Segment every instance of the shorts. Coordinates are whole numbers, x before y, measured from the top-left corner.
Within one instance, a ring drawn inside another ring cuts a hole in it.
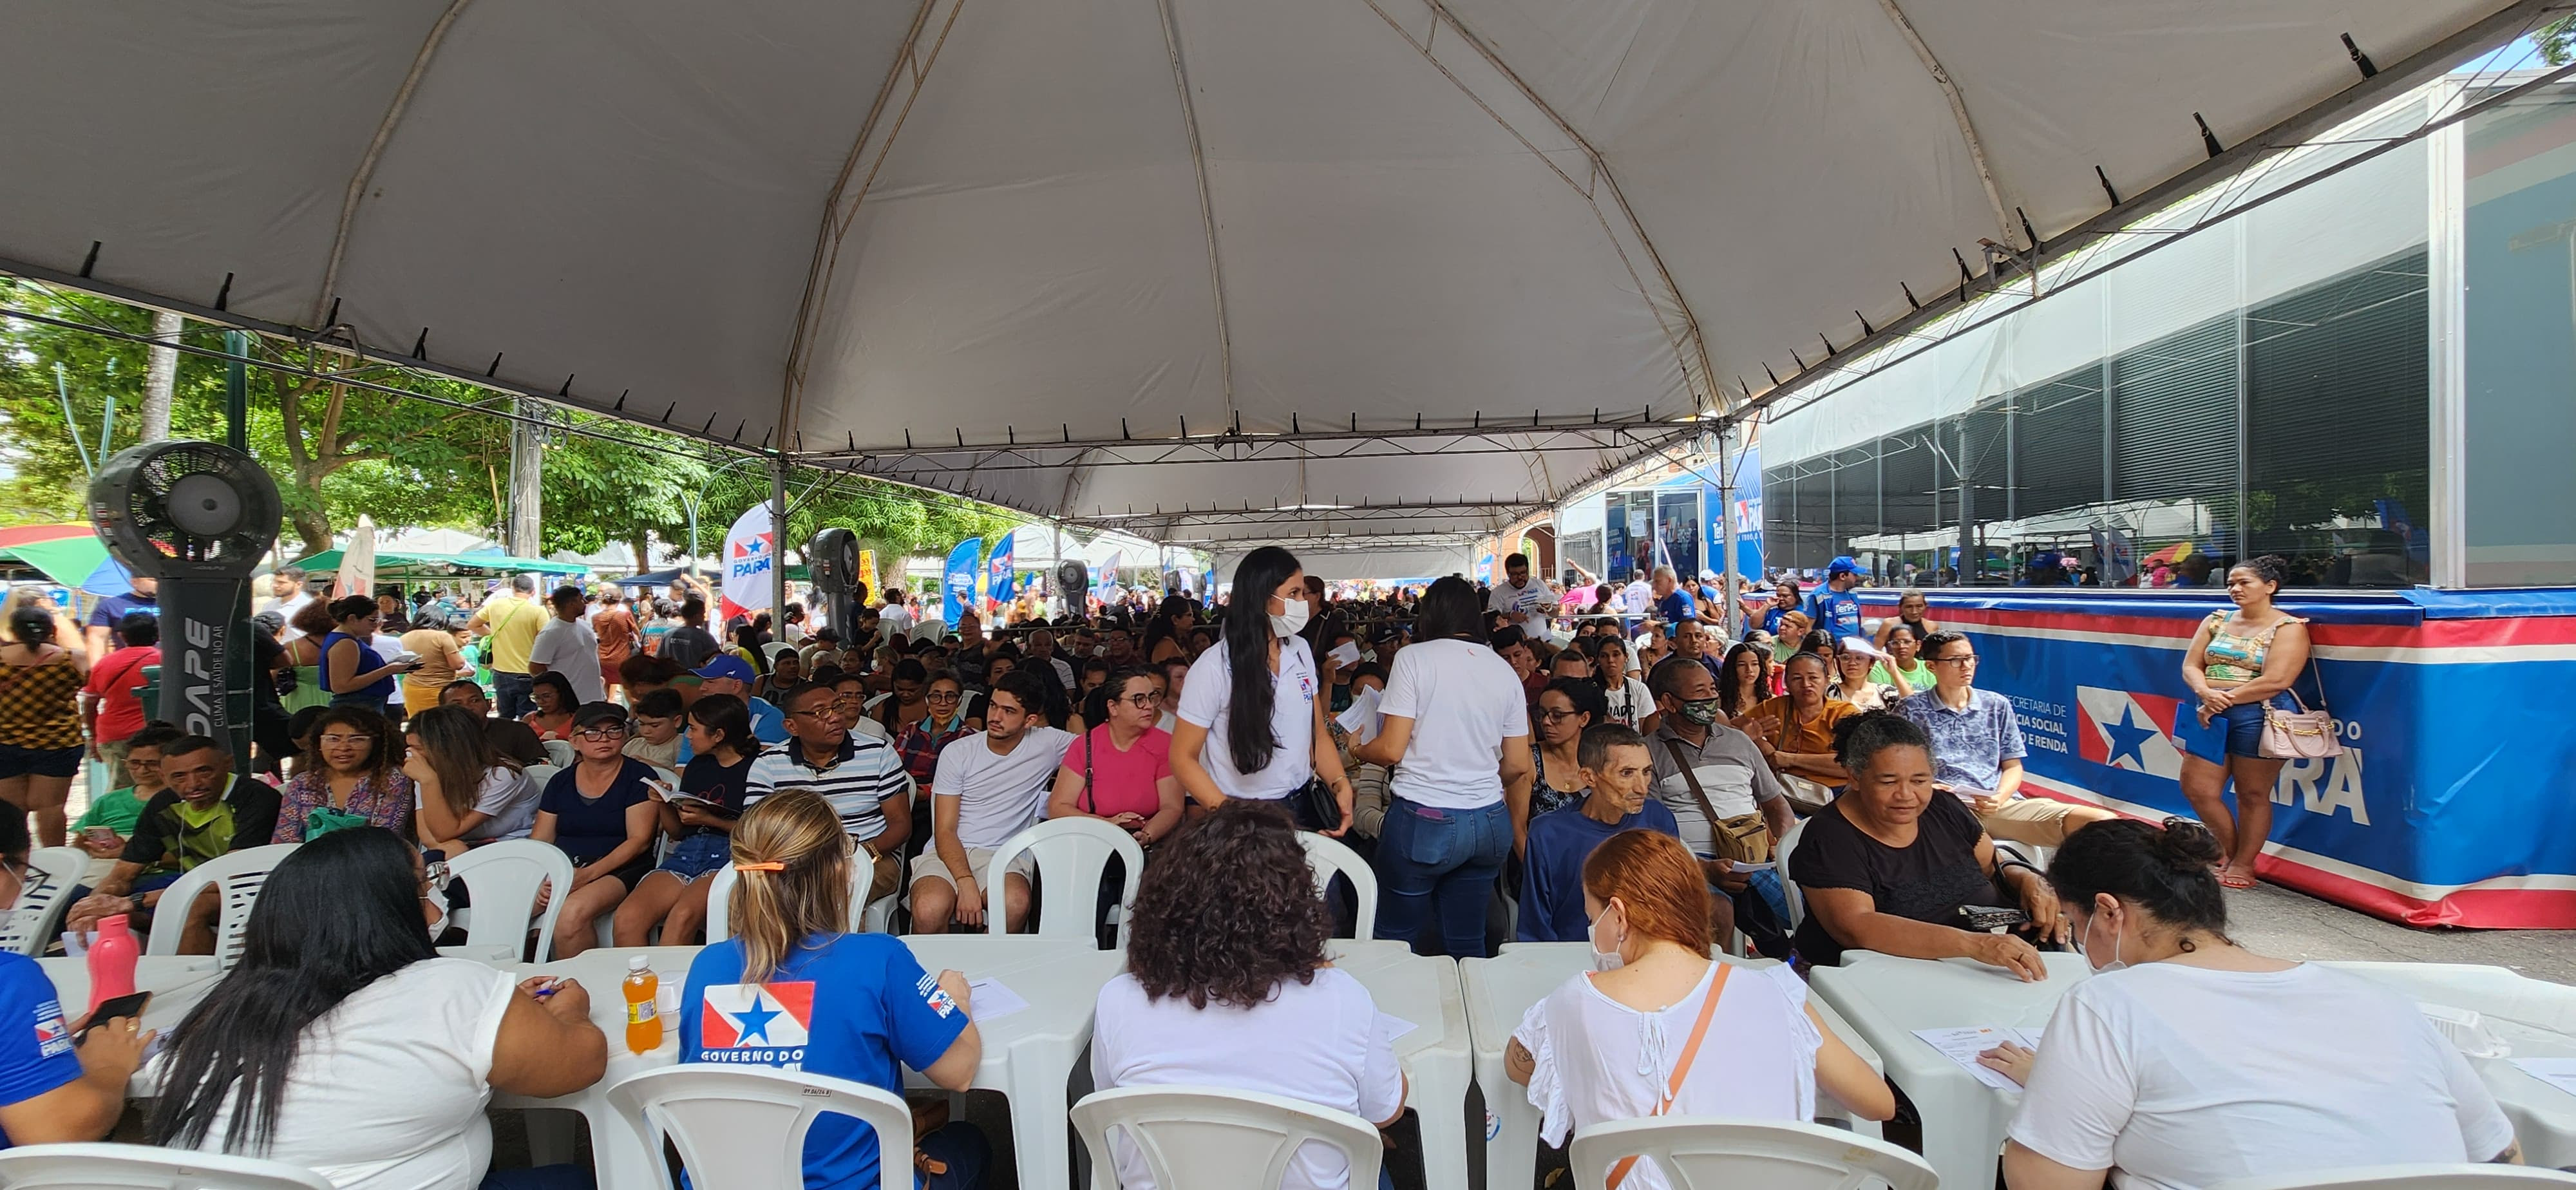
[[[2176,710],[2175,737],[2188,754],[2224,766],[2228,757],[2262,758],[2263,705],[2240,704],[2212,717],[2206,726],[2200,723],[2196,705],[2186,700]],[[2266,705],[2279,709],[2295,711],[2298,704],[2285,692],[2273,697]]]
[[[955,890],[956,880],[947,865],[934,848],[914,857],[911,863],[911,878],[913,883],[934,879],[948,884]],[[989,892],[992,886],[988,877],[990,863],[997,849],[968,847],[966,851],[973,878],[979,887]],[[1024,852],[1008,870],[1027,880],[1034,874],[1033,859]]]
[[[28,776],[68,779],[78,774],[86,750],[79,744],[57,749],[30,749],[0,742],[0,780]]]
[[[617,880],[627,892],[631,892],[645,875],[653,869],[654,865],[649,853],[624,865],[608,874],[606,878]],[[596,861],[597,857],[573,857],[572,864],[578,869]]]
[[[1979,823],[1991,838],[2039,847],[2053,848],[2062,845],[2070,827],[2067,821],[2069,814],[2081,808],[2074,804],[2049,798],[2024,796],[2013,798],[1993,813],[1977,815]]]
[[[723,868],[730,861],[730,836],[722,832],[711,830],[683,839],[670,850],[655,870],[675,875],[686,885]]]

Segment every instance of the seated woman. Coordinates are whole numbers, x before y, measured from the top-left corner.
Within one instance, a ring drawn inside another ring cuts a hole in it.
[[[1151,847],[1181,825],[1184,797],[1169,764],[1170,735],[1155,726],[1163,705],[1164,686],[1159,667],[1129,666],[1121,669],[1102,687],[1109,695],[1099,701],[1104,720],[1068,747],[1053,782],[1046,818],[1089,817],[1102,819],[1130,833],[1140,846]]]
[[[606,1070],[607,1039],[589,1020],[589,993],[567,979],[544,999],[533,994],[545,978],[514,985],[510,975],[478,961],[438,957],[424,929],[427,882],[417,850],[388,830],[361,826],[328,833],[301,846],[271,873],[247,921],[242,956],[174,1032],[147,1138],[155,1145],[266,1158],[312,1169],[343,1190],[569,1184],[557,1177],[522,1183],[512,1176],[557,1174],[553,1169],[486,1177],[492,1142],[485,1110],[494,1090],[548,1099],[587,1088]]]
[[[686,733],[693,756],[681,774],[678,792],[716,805],[713,809],[688,800],[675,805],[657,790],[654,798],[661,828],[674,844],[655,869],[647,873],[617,908],[612,936],[619,947],[647,946],[652,930],[659,925],[663,945],[691,945],[704,926],[711,876],[729,861],[731,834],[743,806],[749,766],[762,747],[753,734],[747,705],[737,696],[704,695],[688,708]]]
[[[1506,1070],[1543,1114],[1542,1137],[1560,1146],[1574,1130],[1600,1123],[1665,1114],[1805,1122],[1814,1118],[1819,1088],[1866,1120],[1892,1118],[1896,1104],[1886,1082],[1830,1030],[1807,1002],[1806,984],[1785,964],[1748,969],[1712,961],[1708,888],[1699,863],[1676,838],[1656,831],[1630,829],[1604,841],[1583,865],[1582,881],[1596,972],[1577,974],[1525,1013],[1505,1053]],[[1659,1190],[1668,1184],[1652,1162],[1638,1161],[1622,1184],[1624,1190]]]
[[[417,791],[416,832],[424,849],[458,856],[473,845],[529,836],[541,791],[526,775],[518,761],[497,751],[482,718],[464,707],[443,705],[422,712],[411,720],[403,769]]]
[[[333,829],[360,824],[379,826],[401,835],[409,834],[416,795],[412,780],[399,770],[402,750],[395,743],[392,726],[380,713],[362,706],[335,705],[319,711],[308,734],[299,743],[321,763],[302,766],[281,791],[281,806],[271,843],[300,843]]]
[[[533,677],[529,697],[535,708],[520,719],[538,734],[540,740],[570,740],[573,714],[579,705],[579,697],[568,678],[559,672],[551,671]]]
[[[2023,929],[2044,941],[2064,939],[2067,929],[2047,883],[2036,870],[2016,859],[1998,860],[1994,844],[1959,798],[1934,791],[1929,739],[1921,728],[1896,713],[1880,711],[1849,717],[1836,730],[1837,761],[1852,777],[1844,793],[1809,818],[1789,859],[1789,877],[1802,891],[1808,909],[1792,945],[1810,965],[1838,965],[1846,947],[1926,960],[1962,956],[2011,971],[2027,982],[2047,978],[2035,946],[2020,936],[1962,929],[1959,910],[1969,905],[2020,905],[2031,919]]]
[[[1873,669],[1883,655],[1863,642],[1847,641],[1834,654],[1834,681],[1824,690],[1827,702],[1843,702],[1860,711],[1893,709],[1902,696],[1894,684],[1872,680]]]
[[[1785,694],[1765,700],[1733,724],[1748,735],[1803,810],[1831,801],[1833,789],[1849,781],[1849,774],[1836,760],[1834,742],[1835,725],[1857,712],[1850,704],[1826,698],[1831,662],[1825,654],[1803,651],[1793,655],[1782,668]]]
[[[657,779],[651,767],[622,753],[630,731],[625,709],[610,702],[584,704],[575,714],[572,732],[578,761],[554,774],[540,797],[530,838],[559,846],[576,866],[571,887],[552,892],[564,898],[552,949],[557,960],[578,956],[596,940],[594,922],[614,909],[654,865],[652,842],[661,823],[649,783]]]
[[[832,805],[810,789],[790,789],[764,798],[742,817],[731,836],[731,857],[740,874],[730,901],[731,937],[703,948],[691,962],[683,993],[679,1038],[680,1061],[796,1067],[804,1072],[861,1082],[902,1095],[904,1066],[919,1071],[938,1087],[963,1092],[981,1063],[981,1037],[971,1020],[967,983],[958,971],[926,974],[904,942],[890,935],[845,933],[850,918],[851,846]],[[802,1161],[806,1186],[855,1189],[880,1185],[880,1148],[874,1129],[843,1115],[817,1117],[804,1138]],[[963,1190],[980,1185],[990,1148],[972,1125],[953,1123],[915,1139],[916,1153],[896,1157],[915,1165],[922,1190]],[[783,1014],[793,1002],[807,1006],[802,1048],[779,1048],[751,1026]],[[711,1020],[728,1026],[718,1035],[705,1028]]]
[[[2356,975],[2256,954],[2228,939],[2225,902],[2214,868],[2223,854],[2208,828],[2177,817],[2158,827],[2126,818],[2098,823],[2067,837],[2047,875],[2074,920],[2073,939],[2101,975],[2074,985],[2057,1004],[2037,1054],[2014,1045],[1987,1052],[1982,1061],[2028,1087],[2009,1131],[2002,1172],[2014,1190],[2099,1190],[2115,1167],[2125,1187],[2190,1187],[2343,1168],[2421,1163],[2520,1162],[2514,1131],[2477,1073],[2407,996]]]
[[[110,1020],[83,1036],[86,1017],[67,1023],[53,983],[35,960],[12,952],[0,952],[0,1015],[35,1031],[17,1033],[15,1043],[0,1047],[0,1147],[104,1140],[123,1114],[127,1087],[154,1035],[142,1031],[139,1019]],[[27,887],[31,841],[27,814],[0,812],[0,914],[8,911]]]
[[[1531,823],[1548,813],[1583,801],[1590,787],[1579,754],[1579,742],[1587,729],[1609,721],[1609,710],[1601,686],[1585,677],[1556,677],[1543,688],[1532,707],[1533,749],[1533,775],[1524,822]]]
[[[1231,798],[1174,838],[1145,874],[1129,923],[1128,970],[1102,987],[1097,1003],[1090,1063],[1098,1089],[1146,1085],[1209,1086],[1282,1095],[1392,1126],[1404,1108],[1405,1083],[1389,1041],[1376,1030],[1377,1008],[1363,984],[1330,966],[1324,951],[1331,920],[1288,815],[1273,803]],[[1346,1158],[1326,1145],[1309,1142],[1296,1156],[1284,1185],[1311,1190],[1337,1190],[1349,1184]],[[1112,1137],[1119,1184],[1127,1190],[1154,1190],[1141,1157],[1122,1133]],[[1382,1166],[1379,1186],[1393,1185]]]

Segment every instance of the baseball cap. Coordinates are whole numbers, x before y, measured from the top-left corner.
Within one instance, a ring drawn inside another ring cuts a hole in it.
[[[751,665],[737,656],[719,655],[693,672],[700,679],[733,679],[747,684],[755,680],[756,675]]]
[[[1713,570],[1707,569],[1703,569],[1699,571],[1698,577],[1704,581],[1714,581],[1718,576]]]
[[[1849,556],[1836,556],[1829,564],[1827,571],[1828,575],[1840,573],[1858,572],[1861,568],[1855,559]]]
[[[579,728],[604,723],[614,723],[622,726],[628,724],[629,716],[626,708],[611,702],[597,701],[583,704],[575,710],[572,722],[574,727]]]

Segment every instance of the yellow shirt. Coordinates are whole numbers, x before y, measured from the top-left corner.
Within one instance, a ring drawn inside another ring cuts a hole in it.
[[[490,632],[492,667],[501,672],[524,674],[529,671],[529,657],[535,636],[550,614],[531,600],[510,595],[496,598],[485,605],[481,614]]]

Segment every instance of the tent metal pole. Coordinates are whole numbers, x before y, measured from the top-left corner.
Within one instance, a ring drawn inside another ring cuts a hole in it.
[[[1741,622],[1744,582],[1738,571],[1738,545],[1736,523],[1733,515],[1735,472],[1727,457],[1727,442],[1733,431],[1731,427],[1716,436],[1719,483],[1717,490],[1719,507],[1712,511],[1721,523],[1721,548],[1724,558],[1720,592],[1724,606],[1724,631],[1729,641],[1742,640]]]
[[[773,622],[783,630],[787,587],[784,556],[787,533],[787,510],[786,487],[788,467],[782,450],[771,458],[771,485],[770,512],[773,524],[771,555],[772,582],[771,586]]]

